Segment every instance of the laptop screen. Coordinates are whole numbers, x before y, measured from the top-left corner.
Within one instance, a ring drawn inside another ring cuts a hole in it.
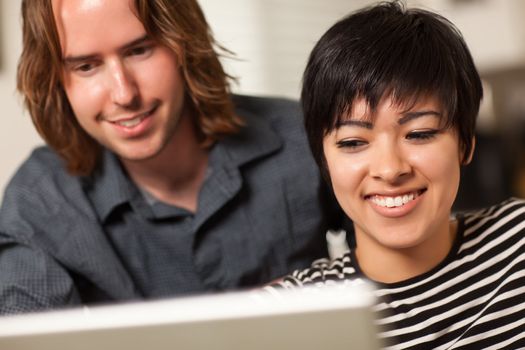
[[[249,291],[152,301],[39,313],[15,316],[0,317],[0,349],[77,350],[110,349],[142,350],[157,349],[255,349],[293,349],[310,350],[329,349],[333,350],[344,349],[376,350],[380,348],[371,308],[374,302],[370,286],[362,284],[347,284],[315,288],[310,288],[272,293],[265,291]]]

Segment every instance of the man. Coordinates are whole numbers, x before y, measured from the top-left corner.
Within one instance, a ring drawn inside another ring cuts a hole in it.
[[[21,167],[7,187],[0,216],[0,312],[13,313],[84,304],[163,297],[260,285],[308,263],[311,259],[325,255],[322,235],[332,220],[322,213],[333,212],[333,203],[325,193],[307,146],[296,103],[280,100],[229,96],[227,79],[214,50],[216,46],[202,12],[195,0],[25,0],[22,4],[23,30],[23,51],[19,64],[18,85],[36,127],[48,145],[35,151]]]

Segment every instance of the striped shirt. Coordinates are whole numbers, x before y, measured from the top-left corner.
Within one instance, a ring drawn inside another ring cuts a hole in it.
[[[376,283],[376,320],[381,330],[379,335],[385,343],[387,349],[525,349],[525,200],[510,199],[502,203],[484,210],[458,216],[458,234],[453,247],[444,261],[427,273],[404,281],[390,284]],[[325,285],[335,281],[350,279],[366,279],[360,271],[353,250],[332,262],[325,259],[316,261],[309,269],[293,272],[275,287],[293,288],[305,285]]]

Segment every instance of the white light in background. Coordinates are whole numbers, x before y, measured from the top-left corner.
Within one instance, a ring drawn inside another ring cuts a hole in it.
[[[333,24],[345,15],[371,2],[367,0],[355,0],[350,3],[346,0],[222,0],[199,0],[217,40],[226,47],[237,54],[237,60],[223,59],[223,64],[229,73],[239,78],[239,85],[233,87],[233,91],[246,94],[283,96],[298,98],[302,75],[309,53],[320,36]]]

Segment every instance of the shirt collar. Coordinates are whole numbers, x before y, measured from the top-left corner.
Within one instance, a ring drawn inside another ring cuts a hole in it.
[[[91,200],[95,211],[101,220],[104,222],[115,208],[130,201],[134,194],[134,192],[138,192],[129,178],[124,172],[118,159],[112,152],[104,149],[101,163],[95,172],[86,182],[86,193]]]
[[[265,119],[266,115],[256,115],[242,105],[242,100],[238,100],[241,101],[236,107],[236,113],[244,120],[245,124],[237,134],[231,135],[220,142],[217,146],[223,148],[227,154],[232,166],[239,167],[249,162],[265,156],[277,151],[282,147],[282,141],[279,135],[272,128],[268,119]]]

